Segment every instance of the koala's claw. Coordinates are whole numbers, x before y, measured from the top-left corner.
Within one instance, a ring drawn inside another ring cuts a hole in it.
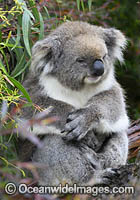
[[[96,183],[99,184],[103,184],[107,185],[114,184],[115,185],[116,184],[116,180],[118,177],[117,169],[113,168],[108,168],[104,170],[103,170],[101,174],[100,175],[99,182]]]
[[[67,119],[67,123],[75,119],[76,117],[77,119],[77,114],[73,113],[70,113]]]
[[[65,126],[65,132],[67,133],[64,137],[65,139],[69,141],[70,140],[76,140],[78,141],[82,139],[87,133],[89,131],[87,127],[86,128],[86,124],[87,126],[85,116],[83,114],[81,110],[77,110],[76,112],[72,113],[70,113],[67,119],[67,122]]]
[[[77,140],[78,136],[79,136],[78,133],[74,133],[76,134],[74,135],[73,136],[74,131],[71,135],[71,133],[67,133],[63,138],[64,139],[67,141],[73,140]],[[77,136],[75,135],[77,134]]]
[[[69,126],[68,127],[67,125],[65,130],[67,133],[64,137],[67,141],[71,140],[75,140],[79,141],[80,140],[85,136],[87,132],[82,131],[82,128],[79,126],[76,127],[76,125],[73,129],[71,126],[71,130]]]

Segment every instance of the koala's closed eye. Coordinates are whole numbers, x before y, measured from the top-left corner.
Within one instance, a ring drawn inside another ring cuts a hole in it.
[[[85,58],[78,58],[77,57],[76,62],[82,63],[86,63]]]

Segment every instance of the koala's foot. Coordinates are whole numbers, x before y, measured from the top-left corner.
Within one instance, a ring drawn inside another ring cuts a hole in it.
[[[127,184],[131,178],[131,173],[132,175],[131,169],[132,171],[132,166],[130,165],[123,165],[125,166],[121,166],[117,168],[107,168],[103,170],[99,170],[96,175],[96,182],[97,186],[98,184],[103,185],[101,184],[105,185],[108,185],[112,187],[115,186],[122,186]]]
[[[101,170],[97,172],[96,179],[96,184],[102,184],[109,185],[113,183],[113,181],[117,179],[117,174],[116,169],[110,168],[106,168],[108,169]]]

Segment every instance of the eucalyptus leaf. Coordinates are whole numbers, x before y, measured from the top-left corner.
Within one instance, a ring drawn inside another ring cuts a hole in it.
[[[40,21],[40,30],[39,39],[43,39],[44,37],[44,23],[43,18],[41,14],[42,13],[39,13]]]
[[[21,91],[23,95],[28,101],[28,102],[32,102],[32,101],[27,91],[26,90],[19,81],[16,80],[12,77],[8,76],[9,80]]]
[[[14,69],[11,74],[11,76],[16,76],[16,74],[20,72],[20,71],[23,67],[25,63],[25,54],[24,52],[21,58],[19,63],[17,63],[16,67]]]
[[[29,55],[31,56],[31,50],[29,42],[29,37],[30,23],[30,17],[28,13],[28,12],[25,11],[23,14],[22,21],[22,26],[23,38],[26,49]]]

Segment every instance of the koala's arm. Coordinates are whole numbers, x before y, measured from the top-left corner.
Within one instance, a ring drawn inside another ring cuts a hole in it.
[[[96,130],[96,132],[102,134],[106,134],[107,136],[113,132],[121,132],[128,129],[129,121],[126,112],[123,94],[122,90],[118,84],[116,84],[112,89],[102,92],[94,96],[90,99],[85,107],[77,110],[71,113],[68,117],[68,122],[65,127],[65,131],[67,132],[66,139],[69,140],[75,139],[78,140],[82,139],[88,132],[92,130]]]

